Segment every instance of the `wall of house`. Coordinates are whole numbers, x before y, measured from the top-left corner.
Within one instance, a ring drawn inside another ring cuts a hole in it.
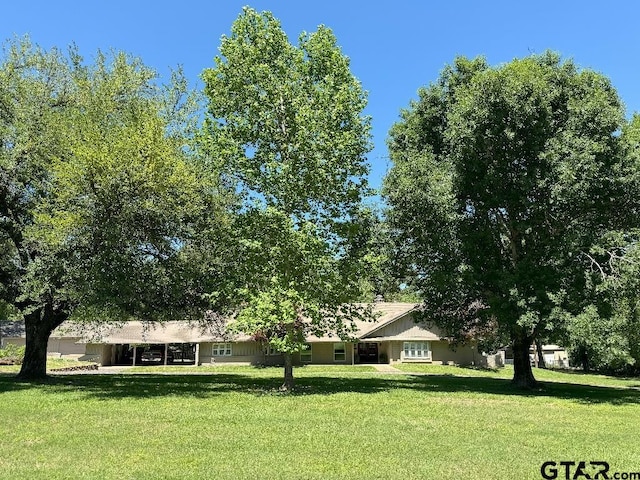
[[[77,338],[69,338],[51,337],[48,342],[47,349],[47,354],[50,356],[58,356],[63,358],[76,359],[84,355],[85,353],[85,344],[76,343],[81,339]]]
[[[334,361],[334,342],[318,342],[316,343],[312,343],[312,364],[345,364],[349,365],[352,364],[353,358],[353,349],[354,347],[352,343],[345,343],[345,359],[341,361]]]
[[[254,364],[264,364],[268,357],[263,352],[260,343],[256,342],[238,342],[232,343],[232,356],[213,356],[212,351],[213,343],[208,342],[200,343],[199,356],[200,364],[223,363]]]
[[[378,349],[378,356],[381,363],[390,363],[393,356],[393,342],[379,342]]]
[[[375,341],[375,337],[394,337],[409,338],[417,340],[439,340],[441,336],[440,332],[435,326],[428,324],[417,324],[414,320],[414,316],[410,313],[401,318],[363,338],[363,341]]]
[[[50,337],[47,346],[47,355],[50,356],[73,359],[77,359],[85,355],[85,345],[78,343],[79,338]],[[6,337],[1,340],[3,345],[11,344],[19,346],[24,346],[26,342],[26,339],[21,337]]]
[[[448,342],[444,341],[440,341],[436,342],[432,342],[432,359],[433,363],[439,364],[470,365],[474,364],[476,353],[474,349],[469,346],[459,346],[454,349],[450,349]]]
[[[3,337],[2,340],[2,345],[3,347],[10,344],[13,345],[21,346],[25,346],[25,338],[9,337]]]
[[[401,362],[401,354],[403,346],[403,342],[391,341],[387,343],[388,358],[390,364],[397,363]]]
[[[223,363],[253,364],[270,365],[280,365],[284,362],[282,354],[268,355],[264,353],[262,345],[258,342],[238,342],[232,344],[232,356],[212,356],[212,349],[213,343],[200,343],[200,364]],[[334,353],[333,342],[320,342],[311,344],[311,349],[312,364],[352,364],[353,345],[349,343],[345,343],[345,360],[341,361],[334,361]],[[294,364],[301,365],[299,354],[294,354]]]
[[[78,360],[85,361],[92,361],[104,366],[107,366],[112,364],[110,359],[111,345],[97,344],[84,344],[84,354],[78,358]]]
[[[431,361],[425,360],[409,360],[409,362],[458,365],[470,365],[474,363],[477,354],[474,349],[469,346],[461,346],[453,350],[449,347],[448,342],[440,340],[436,341],[430,341],[431,355]],[[388,352],[389,363],[396,363],[405,362],[403,355],[404,342],[400,341],[390,341],[387,348]]]

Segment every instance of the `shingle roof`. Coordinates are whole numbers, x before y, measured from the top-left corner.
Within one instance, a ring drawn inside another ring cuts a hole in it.
[[[25,336],[25,327],[24,322],[0,322],[0,336],[5,337],[19,338]]]
[[[372,322],[361,321],[357,320],[354,322],[357,328],[354,337],[361,338],[367,335],[373,331],[383,327],[404,316],[415,309],[418,305],[411,303],[388,303],[376,303],[372,305],[376,316],[376,320]],[[337,337],[334,335],[325,335],[321,337],[312,336],[307,340],[312,343],[315,342],[334,341]]]
[[[149,322],[130,321],[117,323],[95,323],[83,324],[67,322],[53,331],[52,337],[67,337],[80,338],[82,343],[133,344],[196,343],[201,342],[232,341],[248,341],[251,337],[247,335],[224,336],[213,328],[186,321],[170,321],[161,323]],[[417,305],[408,303],[377,303],[372,305],[377,317],[375,322],[355,321],[357,329],[354,336],[360,338],[371,332],[388,324],[414,310]],[[3,324],[2,336],[13,336],[24,337],[24,324],[14,321],[11,329],[5,327],[8,323]],[[308,342],[316,342],[335,341],[337,336],[328,334],[321,337],[310,336]],[[6,334],[5,331],[14,333],[14,335]]]
[[[223,341],[246,341],[250,338],[245,335],[240,335],[230,338],[214,332],[209,328],[195,323],[184,321],[169,321],[161,323],[151,322],[131,321],[114,325],[102,325],[82,336],[82,343],[131,344],[191,343]]]

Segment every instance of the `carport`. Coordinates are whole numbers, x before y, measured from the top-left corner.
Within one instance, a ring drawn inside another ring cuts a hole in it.
[[[128,323],[112,327],[100,335],[99,342],[102,346],[101,359],[103,365],[199,365],[199,346],[202,336],[197,325],[191,325],[185,322],[168,322],[163,324],[138,322],[126,322]]]

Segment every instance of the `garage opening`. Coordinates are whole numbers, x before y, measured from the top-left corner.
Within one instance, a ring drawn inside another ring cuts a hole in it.
[[[196,354],[196,343],[173,343],[171,344],[121,344],[113,345],[112,350],[112,365],[134,365],[138,366],[161,365],[194,365]]]

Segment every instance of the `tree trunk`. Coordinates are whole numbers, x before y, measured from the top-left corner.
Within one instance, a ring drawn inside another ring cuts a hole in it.
[[[293,366],[293,355],[289,352],[284,352],[284,382],[282,386],[281,385],[281,390],[286,391],[292,391],[294,387]]]
[[[590,369],[589,361],[589,357],[587,349],[585,346],[581,346],[580,349],[580,362],[582,366],[582,368],[585,373],[589,373]]]
[[[40,380],[46,378],[47,347],[48,341],[52,331],[64,321],[64,316],[54,314],[52,307],[48,305],[24,317],[26,334],[25,354],[21,369],[17,377],[18,379],[30,381],[33,380]]]
[[[546,363],[544,357],[542,346],[542,344],[540,340],[535,340],[536,351],[537,357],[537,367],[540,368],[546,369]]]
[[[532,372],[529,354],[529,349],[531,344],[532,338],[521,332],[517,332],[514,336],[512,343],[513,354],[514,358],[514,374],[512,382],[517,388],[530,389],[537,387],[537,382],[534,377]]]

